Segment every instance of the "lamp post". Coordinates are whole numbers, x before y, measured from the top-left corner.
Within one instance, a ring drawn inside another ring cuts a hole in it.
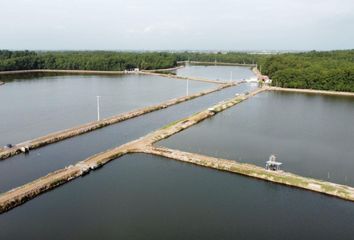
[[[101,120],[100,119],[100,96],[96,96],[97,98],[97,121]]]

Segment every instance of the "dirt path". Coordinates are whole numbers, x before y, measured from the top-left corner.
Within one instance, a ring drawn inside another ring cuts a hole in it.
[[[257,166],[249,164],[242,164],[235,161],[215,158],[213,157],[153,146],[153,144],[161,140],[169,137],[237,104],[255,95],[264,91],[269,90],[269,86],[256,90],[247,95],[241,95],[220,103],[205,110],[189,117],[168,125],[158,130],[138,139],[123,145],[95,155],[72,166],[56,171],[34,181],[0,195],[0,213],[5,212],[45,192],[55,188],[78,177],[86,174],[123,155],[130,153],[144,153],[157,155],[210,168],[239,174],[276,183],[312,191],[332,196],[346,200],[354,201],[354,188],[342,185],[304,177],[290,173],[269,171]]]
[[[0,213],[5,212],[28,201],[41,194],[76,178],[84,175],[95,169],[99,168],[110,161],[128,153],[141,152],[147,147],[149,148],[153,143],[177,133],[204,120],[253,96],[267,89],[259,89],[245,96],[239,96],[220,103],[204,111],[198,113],[187,118],[162,128],[143,137],[123,145],[92,156],[72,166],[50,173],[46,176],[4,193],[0,195]]]
[[[319,94],[330,95],[345,96],[349,96],[354,97],[354,92],[346,92],[332,91],[322,90],[304,89],[288,88],[274,87],[270,87],[269,90],[272,91],[278,91],[289,92],[302,93]]]
[[[8,75],[19,74],[38,73],[54,73],[73,74],[83,74],[102,75],[116,75],[125,74],[125,72],[123,71],[105,71],[85,70],[65,70],[45,69],[34,69],[32,70],[26,70],[8,71],[4,71],[0,72],[0,75]]]
[[[235,81],[231,82],[229,81],[222,81],[206,79],[205,78],[189,77],[179,76],[171,74],[165,74],[153,72],[141,71],[140,73],[142,74],[158,76],[167,77],[176,79],[181,80],[186,80],[197,81],[209,83],[220,84],[225,84],[236,83]]]
[[[222,159],[198,154],[185,152],[161,147],[150,146],[143,149],[142,153],[152,154],[201,166],[215,169],[239,174],[263,180],[276,183],[299,188],[320,193],[350,201],[354,201],[354,188],[347,186],[300,176],[291,173],[280,171],[272,171],[250,164],[244,164],[231,160]]]

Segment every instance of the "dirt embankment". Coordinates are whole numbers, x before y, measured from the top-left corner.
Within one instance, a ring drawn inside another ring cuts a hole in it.
[[[154,72],[140,71],[141,74],[151,75],[158,76],[167,77],[182,80],[188,80],[204,82],[208,83],[223,84],[229,84],[232,82],[213,80],[202,78],[192,77],[176,76],[178,75],[168,74],[158,73]]]
[[[345,96],[349,96],[354,97],[354,92],[346,92],[332,91],[322,90],[304,89],[288,88],[274,87],[270,87],[269,90],[274,91],[293,92],[298,93],[302,93],[319,94],[330,95]]]
[[[257,77],[258,80],[262,80],[263,77],[261,76],[263,76],[257,67],[253,67],[252,70]]]
[[[239,163],[233,160],[228,160],[197,154],[159,147],[155,147],[151,146],[150,148],[146,147],[142,153],[152,154],[160,156],[201,166],[215,169],[239,174],[263,180],[276,183],[299,188],[324,194],[350,201],[354,201],[354,188],[347,186],[319,180],[305,177],[282,171],[270,171],[260,167],[250,164],[245,164]]]
[[[128,153],[145,153],[157,155],[206,167],[235,173],[280,184],[299,188],[321,193],[350,201],[354,201],[354,188],[346,186],[309,178],[303,177],[290,173],[269,171],[254,165],[248,164],[242,164],[234,161],[216,158],[212,157],[153,146],[154,143],[171,136],[200,122],[261,92],[269,89],[269,86],[256,90],[247,95],[242,95],[220,103],[206,110],[166,126],[141,138],[118,147],[95,155],[72,166],[59,170],[37,180],[0,195],[0,213],[7,211],[45,192],[85,174],[102,166],[110,161]]]
[[[248,68],[254,67],[257,65],[255,64],[238,63],[216,62],[210,62],[194,61],[185,61],[185,63],[187,63],[199,65],[211,65],[228,66],[233,66],[250,67]]]
[[[218,104],[206,110],[172,124],[149,134],[136,140],[115,148],[95,155],[74,165],[51,173],[34,181],[4,193],[0,195],[0,213],[5,212],[28,201],[45,192],[55,188],[78,177],[88,174],[91,171],[99,168],[110,161],[128,153],[142,152],[152,144],[164,138],[168,137],[212,116],[260,92],[266,89],[259,89],[245,96],[239,96],[227,101]]]
[[[105,71],[85,70],[64,70],[46,69],[35,69],[31,70],[26,70],[8,71],[4,71],[0,72],[0,75],[7,75],[18,74],[37,73],[54,73],[73,74],[89,74],[98,75],[123,74],[126,72],[122,71]]]

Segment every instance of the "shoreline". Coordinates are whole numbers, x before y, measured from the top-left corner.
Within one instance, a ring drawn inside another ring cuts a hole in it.
[[[45,69],[33,69],[31,70],[24,70],[6,71],[2,71],[1,70],[0,75],[11,75],[18,74],[37,73],[59,73],[78,74],[89,74],[108,75],[116,75],[125,74],[125,72],[123,71],[106,71],[86,70],[65,70]]]
[[[186,80],[197,81],[209,83],[220,84],[226,84],[235,83],[235,81],[231,82],[214,80],[206,79],[207,78],[189,77],[179,76],[171,74],[167,74],[152,72],[141,71],[140,74],[150,75],[164,77],[171,78],[179,80]]]
[[[269,87],[268,91],[278,91],[289,92],[302,93],[319,94],[324,95],[328,95],[347,96],[354,97],[354,92],[344,92],[336,91],[324,90],[306,89],[289,88],[273,87]]]
[[[211,65],[228,66],[232,66],[249,67],[254,67],[257,65],[255,64],[250,64],[236,63],[218,62],[212,62],[194,61],[179,61],[178,64],[189,64],[187,63],[198,65]]]

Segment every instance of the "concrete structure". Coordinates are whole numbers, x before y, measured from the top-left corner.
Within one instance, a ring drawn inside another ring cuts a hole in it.
[[[276,160],[276,156],[275,155],[271,155],[269,158],[269,159],[266,163],[266,168],[267,170],[278,171],[280,170],[280,166],[283,164],[281,162],[277,162]]]

